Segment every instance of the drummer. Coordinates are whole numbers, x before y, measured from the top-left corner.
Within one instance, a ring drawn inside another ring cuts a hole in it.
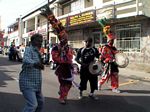
[[[97,85],[98,81],[98,79],[97,75],[94,75],[89,72],[89,64],[94,61],[95,58],[99,58],[99,53],[97,49],[98,48],[93,47],[92,42],[93,44],[93,39],[89,37],[89,39],[88,37],[85,41],[85,47],[83,47],[79,49],[76,57],[76,61],[80,64],[81,64],[80,75],[80,85],[79,90],[80,88],[80,94],[79,99],[82,99],[83,95],[83,91],[87,89],[87,84],[88,80],[90,82],[90,86],[91,90],[89,96],[91,98],[97,100],[98,98],[94,95],[94,91],[98,89]]]
[[[98,83],[98,88],[101,89],[102,84],[103,84],[110,79],[111,81],[111,86],[112,92],[119,93],[120,93],[120,90],[118,89],[119,85],[119,77],[118,75],[119,71],[118,66],[115,62],[115,54],[119,52],[116,48],[117,47],[113,46],[115,37],[111,32],[108,36],[107,34],[107,44],[103,46],[102,51],[101,49],[101,54],[100,58],[103,63],[105,64],[104,67],[104,71],[100,80]]]

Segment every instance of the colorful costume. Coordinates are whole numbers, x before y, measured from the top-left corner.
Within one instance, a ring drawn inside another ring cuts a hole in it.
[[[48,5],[46,5],[42,11],[41,15],[42,15],[47,18],[50,24],[51,24],[54,31],[57,35],[60,42],[60,43],[53,48],[51,54],[52,52],[52,58],[58,65],[56,69],[55,73],[58,77],[58,78],[60,85],[60,92],[59,90],[60,98],[60,102],[64,104],[65,102],[65,100],[72,85],[72,79],[73,81],[72,74],[72,63],[73,53],[72,49],[68,46],[68,35],[66,31],[61,22],[56,19],[54,15],[52,10],[50,9]],[[55,2],[57,0],[52,0],[51,3]]]
[[[73,78],[72,73],[72,62],[73,54],[72,49],[68,47],[67,50],[62,51],[62,47],[60,45],[60,44],[56,46],[52,49],[52,57],[54,61],[58,64],[56,69],[55,73],[58,77],[58,80],[60,84],[59,92],[60,98],[59,96],[60,101],[64,101],[67,97],[69,91],[72,85]]]
[[[115,54],[118,52],[117,49],[113,46],[106,45],[104,46],[103,47],[100,58],[101,60],[105,65],[104,64],[104,69],[105,69],[102,75],[102,77],[100,81],[99,80],[100,85],[104,84],[105,81],[110,79],[108,78],[111,78],[111,88],[114,89],[118,88],[119,84],[118,83],[118,72],[119,72],[117,64],[113,61],[115,61]]]
[[[114,40],[116,38],[113,34],[111,30],[111,26],[107,25],[106,24],[106,20],[104,21],[105,20],[100,20],[99,22],[103,28],[103,32],[105,37],[107,37],[108,43],[108,44],[103,46],[100,53],[101,53],[100,59],[102,62],[103,64],[104,62],[104,72],[102,73],[102,77],[100,81],[98,82],[99,90],[101,87],[103,83],[104,85],[104,83],[107,79],[108,81],[110,77],[111,81],[111,87],[113,92],[115,92],[119,93],[121,91],[117,90],[118,86],[119,88],[118,71],[119,73],[118,66],[115,62],[115,54],[119,52],[117,51],[116,47],[113,46]]]

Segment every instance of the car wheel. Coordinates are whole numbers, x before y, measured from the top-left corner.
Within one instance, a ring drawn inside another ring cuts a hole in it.
[[[50,69],[53,70],[54,70],[54,63],[52,62],[50,62]]]

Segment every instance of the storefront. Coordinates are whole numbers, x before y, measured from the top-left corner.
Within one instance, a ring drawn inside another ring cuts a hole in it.
[[[95,27],[94,23],[95,24],[96,17],[95,12],[95,10],[90,10],[92,11],[88,11],[81,13],[75,15],[69,16],[65,18],[60,19],[60,22],[65,26],[67,31],[69,35],[69,44],[74,48],[79,48],[84,46],[83,42],[86,38],[91,37],[93,37],[92,27],[93,28]]]

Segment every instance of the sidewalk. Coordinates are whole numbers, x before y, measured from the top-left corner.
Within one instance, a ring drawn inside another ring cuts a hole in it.
[[[119,74],[120,76],[127,77],[138,80],[147,81],[145,82],[150,82],[150,73],[147,73],[143,71],[136,70],[129,68],[119,68],[119,72],[120,70]]]

